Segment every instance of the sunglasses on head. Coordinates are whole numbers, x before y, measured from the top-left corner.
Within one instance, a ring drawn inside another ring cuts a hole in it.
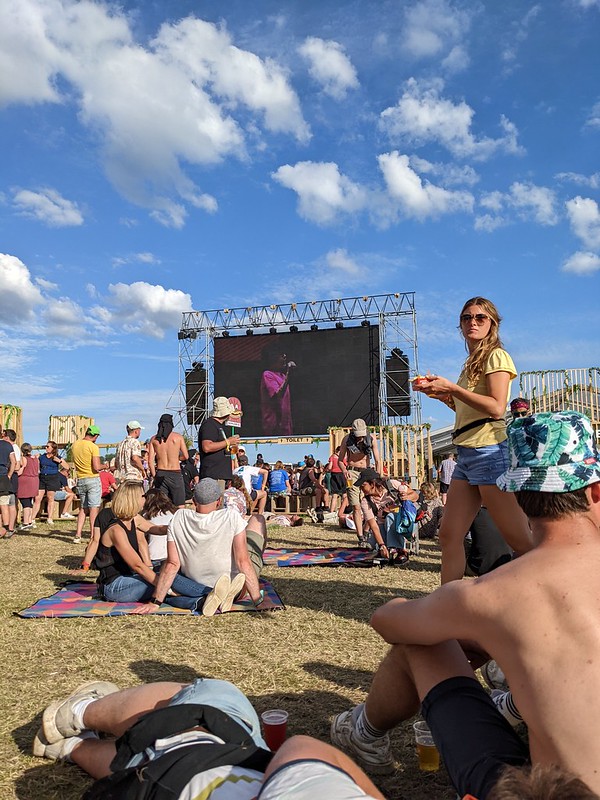
[[[512,412],[514,418],[523,417],[529,416],[530,412],[527,410],[523,410],[519,411],[516,411]]]
[[[488,315],[481,313],[476,314],[472,314],[464,313],[466,314],[461,314],[460,319],[461,324],[464,323],[469,323],[474,320],[476,324],[482,324],[489,319]]]

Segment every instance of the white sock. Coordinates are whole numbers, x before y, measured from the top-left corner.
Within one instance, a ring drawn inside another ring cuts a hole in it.
[[[352,718],[355,733],[357,738],[365,742],[373,742],[385,736],[386,732],[375,728],[369,721],[365,711],[365,705],[361,704],[353,709]]]
[[[73,728],[82,731],[88,730],[84,722],[83,719],[86,708],[96,699],[88,697],[73,704],[72,708]]]
[[[491,695],[492,699],[498,710],[513,727],[518,726],[523,720],[514,702],[511,691],[493,690]]]

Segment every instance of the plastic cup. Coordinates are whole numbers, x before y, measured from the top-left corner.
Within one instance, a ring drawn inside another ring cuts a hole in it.
[[[440,762],[439,753],[436,747],[430,730],[425,722],[420,721],[413,724],[413,728],[415,736],[419,767],[423,771],[433,772],[439,770]]]
[[[288,712],[280,709],[264,711],[261,715],[265,742],[272,752],[276,752],[285,741],[287,728]]]

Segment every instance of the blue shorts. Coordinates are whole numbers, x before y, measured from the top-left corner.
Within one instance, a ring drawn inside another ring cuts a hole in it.
[[[99,477],[93,477],[91,478],[82,478],[78,480],[77,485],[81,508],[87,509],[92,508],[99,508],[101,504],[101,482]]]
[[[185,687],[172,697],[169,706],[196,704],[212,706],[228,714],[244,727],[251,735],[256,745],[266,750],[269,750],[261,734],[260,723],[256,712],[247,697],[234,684],[223,680],[199,678],[192,683]],[[157,753],[154,747],[148,747],[144,753],[135,756],[128,762],[128,767],[136,766],[148,758],[152,759],[164,753]],[[178,746],[178,736],[168,737],[174,747]],[[185,737],[186,733],[179,736]]]
[[[481,485],[495,485],[498,477],[508,469],[509,463],[507,440],[499,444],[475,448],[457,446],[458,455],[456,465],[451,480],[463,480],[474,486]]]

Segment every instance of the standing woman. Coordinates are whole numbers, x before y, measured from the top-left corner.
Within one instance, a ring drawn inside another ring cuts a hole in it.
[[[32,522],[34,522],[39,511],[44,495],[47,495],[47,523],[51,525],[54,524],[53,514],[54,510],[54,493],[63,487],[59,477],[59,470],[62,468],[69,470],[69,466],[67,462],[59,456],[57,443],[50,440],[45,447],[45,451],[39,458],[39,490],[35,500],[32,515]]]
[[[19,530],[28,530],[35,526],[32,516],[34,500],[38,496],[39,488],[39,463],[38,459],[32,456],[32,446],[28,443],[24,443],[21,447],[22,458],[21,459],[21,466],[18,471],[19,477],[17,496],[22,508],[22,523]]]
[[[506,426],[504,418],[512,380],[518,375],[511,357],[503,348],[499,336],[500,315],[493,303],[482,297],[474,297],[465,303],[459,318],[459,328],[464,339],[468,355],[456,384],[440,376],[419,377],[414,385],[415,389],[441,401],[456,411],[453,441],[458,450],[457,464],[453,474],[439,533],[442,554],[441,583],[463,578],[465,567],[464,537],[481,506],[485,505],[507,543],[519,554],[528,551],[532,546],[527,518],[518,506],[514,495],[501,492],[496,485],[496,478],[508,468],[508,455]]]

